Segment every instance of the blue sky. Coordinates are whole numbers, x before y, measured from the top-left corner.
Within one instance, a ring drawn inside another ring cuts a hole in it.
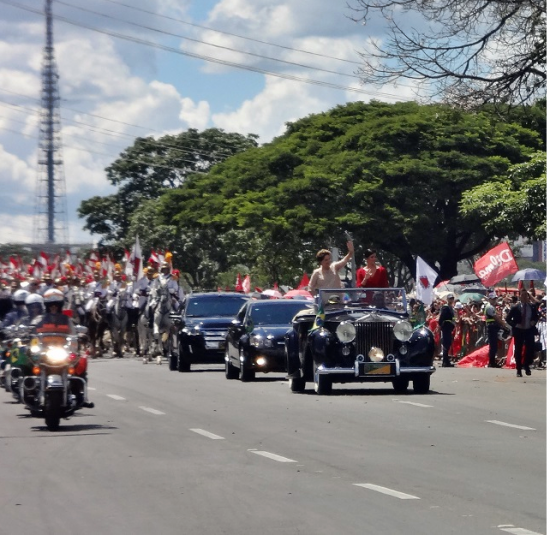
[[[405,100],[414,98],[413,88],[404,86],[381,88],[363,87],[354,75],[369,38],[383,38],[383,26],[375,23],[367,28],[352,21],[346,0],[133,0],[53,0],[54,14],[67,20],[54,20],[55,52],[60,78],[63,154],[70,242],[97,240],[82,230],[83,223],[75,213],[82,200],[114,192],[103,171],[136,136],[178,132],[190,128],[220,127],[227,131],[258,134],[263,144],[284,132],[284,123],[355,100]],[[0,0],[0,211],[5,229],[0,242],[33,242],[33,217],[37,188],[37,147],[41,60],[44,43],[44,21],[42,0]],[[287,79],[284,76],[339,85],[339,90]],[[186,56],[182,52],[241,65],[237,68]],[[144,40],[154,45],[147,46],[135,42]],[[346,88],[358,88],[366,93],[358,93]],[[274,75],[250,72],[258,69]]]

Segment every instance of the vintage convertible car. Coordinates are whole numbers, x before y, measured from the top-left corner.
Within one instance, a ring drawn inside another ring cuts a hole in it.
[[[256,372],[286,372],[286,366],[284,338],[292,322],[293,317],[300,311],[308,308],[309,302],[290,299],[275,299],[273,300],[251,300],[243,306],[229,328],[226,339],[225,360],[225,374],[227,379],[239,379],[244,382],[254,380]]]
[[[315,392],[321,395],[330,394],[333,383],[362,382],[391,382],[395,391],[401,393],[406,391],[411,380],[415,393],[424,394],[429,391],[431,374],[436,370],[433,364],[435,348],[433,333],[424,327],[413,330],[408,318],[406,296],[403,288],[367,289],[348,289],[320,290],[315,309],[297,314],[293,321],[293,327],[286,335],[285,342],[290,389],[294,392],[304,391],[307,381],[313,381]]]

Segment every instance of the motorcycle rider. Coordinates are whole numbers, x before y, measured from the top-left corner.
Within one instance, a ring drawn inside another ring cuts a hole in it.
[[[37,334],[60,334],[74,337],[71,343],[70,351],[76,353],[78,350],[78,344],[76,338],[76,328],[71,318],[63,313],[63,309],[64,297],[62,291],[55,289],[50,289],[44,295],[44,305],[46,310],[43,316],[37,322],[34,329]],[[84,364],[78,368],[75,374],[81,377],[87,382],[87,366],[85,361],[85,357],[81,357],[81,360]],[[92,408],[94,405],[85,399],[84,406]]]
[[[25,301],[29,294],[29,292],[20,289],[15,291],[12,296],[13,305],[13,309],[7,313],[1,325],[4,328],[13,325],[19,325],[24,323],[29,314],[25,305]]]
[[[42,296],[36,293],[30,293],[25,300],[25,304],[29,315],[29,325],[32,325],[38,322],[41,318],[45,311],[44,300]]]

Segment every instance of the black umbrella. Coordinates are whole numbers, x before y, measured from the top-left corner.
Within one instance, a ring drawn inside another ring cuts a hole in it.
[[[461,275],[457,275],[453,277],[449,280],[449,283],[454,284],[464,284],[468,283],[481,282],[481,280],[477,275],[473,274],[465,274]]]

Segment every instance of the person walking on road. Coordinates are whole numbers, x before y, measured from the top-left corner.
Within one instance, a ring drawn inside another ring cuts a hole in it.
[[[455,328],[456,319],[455,316],[455,312],[453,308],[454,300],[454,294],[447,294],[447,303],[441,309],[438,323],[440,327],[441,331],[442,359],[442,367],[454,367],[454,364],[450,362],[449,353],[453,340],[453,332]]]
[[[485,319],[486,329],[489,347],[489,360],[488,367],[498,368],[499,366],[496,361],[496,357],[498,349],[498,333],[501,327],[502,328],[509,331],[508,326],[502,319],[497,311],[496,305],[497,301],[497,294],[493,291],[488,294],[488,303],[486,303],[483,312]]]
[[[528,377],[531,373],[530,366],[534,359],[536,327],[539,315],[537,306],[533,303],[534,299],[524,287],[520,292],[520,301],[516,305],[512,306],[506,318],[506,322],[512,327],[512,333],[514,341],[514,356],[516,364],[517,377],[522,377],[522,367]]]

